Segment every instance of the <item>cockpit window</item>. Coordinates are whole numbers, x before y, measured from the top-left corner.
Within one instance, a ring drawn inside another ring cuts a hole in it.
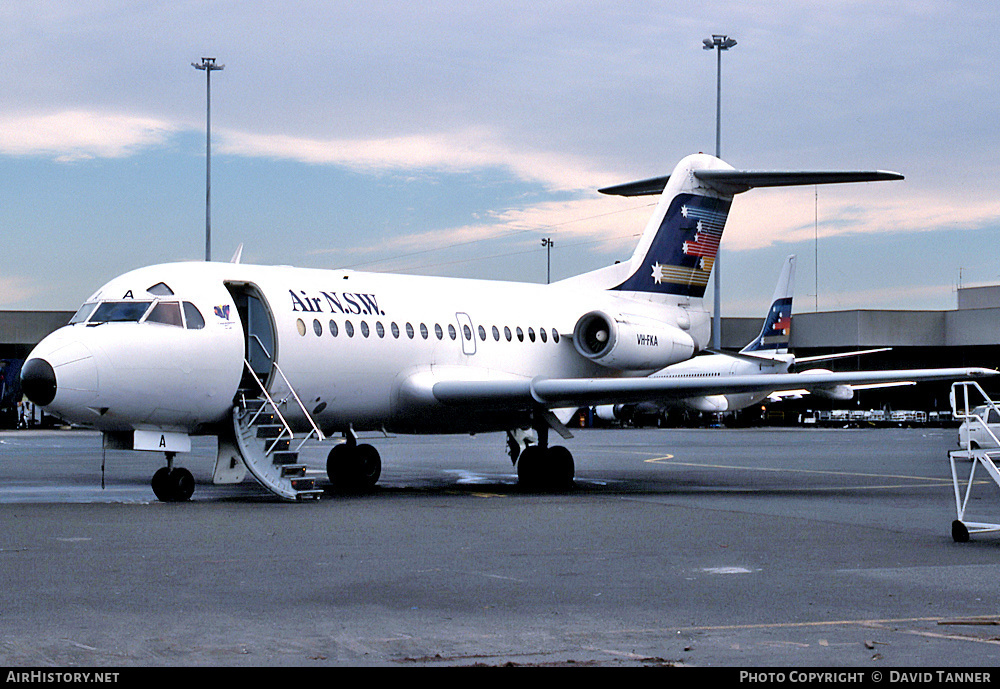
[[[179,327],[183,327],[181,316],[180,304],[177,302],[158,302],[153,308],[146,319],[146,322],[159,323]]]
[[[90,316],[98,305],[97,301],[83,304],[69,322],[71,324],[83,322]]]
[[[191,302],[183,302],[183,306],[187,329],[201,329],[205,327],[205,322],[199,310]]]
[[[89,323],[120,322],[138,322],[149,308],[152,302],[148,301],[108,301],[100,304],[89,319]]]
[[[148,288],[146,292],[158,296],[173,296],[174,293],[170,287],[162,282],[160,282]]]

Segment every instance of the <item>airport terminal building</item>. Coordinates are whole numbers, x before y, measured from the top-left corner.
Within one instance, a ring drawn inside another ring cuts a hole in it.
[[[791,348],[800,357],[863,349],[890,347],[889,351],[821,363],[821,367],[841,370],[982,366],[988,368],[1000,368],[1000,289],[999,285],[958,289],[957,309],[938,311],[859,310],[797,313],[793,317]],[[36,344],[48,334],[67,323],[73,311],[0,311],[0,427],[13,425],[20,396],[17,380],[21,364]],[[839,408],[895,410],[949,411],[949,383],[925,383],[921,385],[859,391],[853,401],[835,403]],[[737,351],[759,334],[762,318],[724,318],[722,322],[722,348]],[[806,411],[829,409],[834,403],[807,396],[801,400],[784,401],[772,406],[791,415],[800,415]],[[764,410],[756,408],[748,415],[760,417]],[[1000,384],[990,382],[996,389],[996,395],[1000,397]]]

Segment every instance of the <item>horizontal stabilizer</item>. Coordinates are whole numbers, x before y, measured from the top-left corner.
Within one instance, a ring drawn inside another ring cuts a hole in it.
[[[881,181],[894,181],[904,179],[903,175],[889,171],[751,171],[716,169],[694,170],[694,175],[698,180],[716,186],[720,186],[730,193],[739,193],[757,187],[771,187]],[[601,188],[598,192],[610,195],[633,196],[658,195],[662,193],[670,175]]]

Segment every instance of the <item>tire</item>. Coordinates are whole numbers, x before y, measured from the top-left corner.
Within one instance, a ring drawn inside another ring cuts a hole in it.
[[[575,474],[575,466],[571,452],[563,446],[554,446],[548,449],[547,466],[548,482],[553,490],[567,490],[572,487]]]
[[[542,488],[544,468],[544,450],[536,446],[528,446],[521,453],[516,464],[519,486],[528,490],[537,490]]]
[[[356,447],[356,461],[354,461],[356,473],[355,480],[358,488],[364,490],[371,490],[376,484],[380,477],[381,471],[381,460],[378,452],[372,445],[364,444]]]

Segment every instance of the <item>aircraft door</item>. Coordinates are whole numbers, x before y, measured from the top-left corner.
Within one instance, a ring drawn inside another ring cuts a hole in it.
[[[226,284],[233,298],[244,329],[245,349],[245,357],[251,369],[267,390],[270,386],[273,366],[277,354],[274,324],[269,308],[263,295],[257,287],[251,284]],[[245,367],[241,388],[252,389],[257,385]]]
[[[462,343],[463,353],[467,355],[474,355],[476,352],[476,337],[471,318],[467,313],[460,312],[456,314],[459,327],[459,336]]]

